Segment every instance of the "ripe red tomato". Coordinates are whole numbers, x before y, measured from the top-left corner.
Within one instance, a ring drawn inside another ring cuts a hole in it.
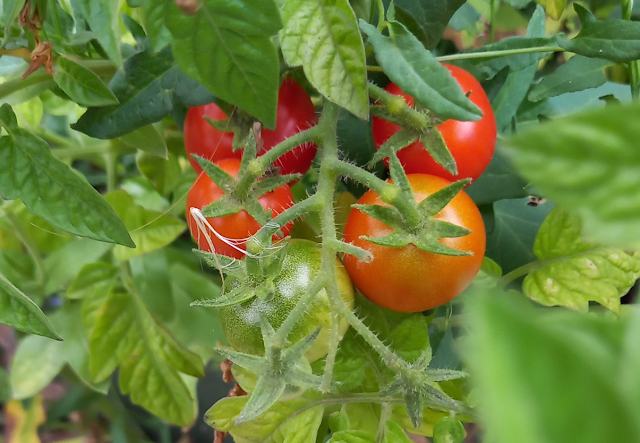
[[[378,305],[399,312],[419,312],[439,306],[450,301],[467,288],[481,267],[486,243],[484,224],[479,210],[467,194],[461,191],[435,218],[471,229],[471,234],[457,238],[444,238],[439,241],[448,247],[473,252],[471,256],[446,256],[426,252],[411,244],[403,247],[390,247],[377,245],[360,238],[361,236],[378,237],[386,236],[392,232],[392,228],[356,209],[352,210],[347,220],[344,232],[344,240],[369,251],[373,254],[373,262],[366,263],[351,255],[345,255],[343,261],[353,283],[365,296]],[[423,174],[410,174],[408,178],[418,202],[449,184],[447,180],[435,176]],[[374,191],[368,191],[359,199],[358,204],[373,204],[387,206]]]
[[[457,81],[465,93],[471,92],[469,99],[483,111],[483,117],[476,122],[466,121],[448,120],[437,127],[457,163],[458,175],[454,176],[447,172],[443,167],[436,163],[420,141],[415,142],[398,152],[398,157],[408,175],[417,173],[434,175],[453,181],[465,178],[477,179],[488,166],[495,150],[497,134],[495,117],[489,100],[480,83],[468,72],[456,66],[443,64],[450,72]],[[402,128],[400,126],[378,117],[374,116],[372,124],[373,139],[377,149]],[[391,83],[384,89],[391,94],[402,96],[410,106],[414,106],[414,98],[404,93],[396,84]],[[387,166],[389,161],[385,159]]]
[[[216,104],[208,104],[207,105],[191,108],[188,112],[184,127],[184,139],[186,151],[192,166],[199,174],[202,170],[190,154],[196,154],[214,162],[226,158],[241,158],[241,151],[232,152],[233,133],[219,131],[211,126],[204,118],[205,115],[214,120],[223,120],[228,117]],[[261,133],[265,148],[257,154],[262,154],[284,140],[317,124],[317,116],[311,99],[301,86],[292,79],[287,78],[279,89],[276,125],[275,130],[263,129]],[[279,167],[281,175],[296,173],[304,174],[308,171],[316,154],[317,146],[311,143],[307,143],[297,147],[274,162],[274,166]]]
[[[224,192],[203,172],[194,183],[187,196],[187,220],[192,235],[197,241],[199,248],[208,252],[212,252],[205,235],[199,231],[195,220],[190,213],[190,209],[194,207],[201,209],[223,196]],[[230,216],[206,219],[218,234],[230,240],[240,249],[246,250],[246,239],[256,233],[261,227],[259,223],[244,210]],[[294,200],[289,185],[285,185],[260,197],[259,202],[264,209],[271,209],[273,218],[294,204]],[[243,258],[245,254],[220,240],[214,233],[209,232],[216,253],[239,259]],[[237,159],[220,160],[217,165],[232,176],[237,177],[241,161]],[[283,235],[288,235],[292,228],[293,222],[282,227]]]

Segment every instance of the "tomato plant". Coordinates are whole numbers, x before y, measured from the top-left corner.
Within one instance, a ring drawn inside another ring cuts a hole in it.
[[[200,228],[194,216],[190,214],[191,208],[201,209],[221,198],[225,193],[208,175],[201,173],[187,194],[186,204],[189,228],[200,249],[239,259],[244,257],[246,239],[254,235],[262,226],[244,210],[237,213],[221,217],[207,218],[207,224],[204,231]],[[264,209],[271,212],[272,218],[284,211],[293,204],[293,197],[289,188],[286,184],[260,197],[259,202]],[[227,159],[217,162],[220,168],[236,178],[240,168],[240,161],[236,159]],[[282,227],[282,233],[285,237],[291,230],[293,224],[289,223]]]
[[[121,0],[3,0],[0,15],[0,430],[6,443],[74,441],[223,443],[228,433],[236,442],[487,442],[640,442],[635,416],[640,408],[638,280],[640,276],[639,139],[640,98],[640,15],[632,0],[569,2],[562,0]]]
[[[344,231],[344,240],[369,251],[374,259],[368,263],[350,255],[345,256],[345,265],[356,287],[369,299],[380,306],[399,312],[419,312],[442,305],[452,300],[470,285],[481,266],[485,250],[485,231],[481,215],[474,203],[464,192],[460,192],[434,217],[467,228],[472,232],[464,237],[441,239],[442,243],[457,250],[466,251],[472,255],[456,256],[442,255],[424,251],[411,244],[403,247],[393,247],[377,245],[367,241],[362,237],[382,237],[392,233],[394,229],[356,209],[349,214]],[[450,184],[447,180],[424,174],[410,174],[408,179],[417,201],[421,201]],[[369,191],[357,201],[362,205],[385,205],[375,191]]]
[[[477,121],[462,121],[450,119],[436,126],[456,162],[458,173],[453,175],[436,162],[419,140],[407,146],[398,152],[398,157],[409,175],[418,173],[435,175],[450,180],[466,178],[476,179],[482,174],[489,164],[494,153],[497,134],[496,124],[493,110],[490,102],[484,90],[478,81],[468,72],[463,69],[453,65],[443,64],[452,75],[465,94],[469,94],[469,99],[482,110],[482,118]],[[372,127],[373,139],[378,149],[392,136],[401,130],[401,126],[387,120],[374,116]],[[414,106],[414,98],[405,93],[393,82],[386,86],[385,91],[402,97],[409,106]]]
[[[214,162],[222,159],[235,157],[240,158],[242,152],[233,150],[233,132],[227,132],[214,128],[204,117],[217,121],[225,120],[228,116],[214,103],[189,108],[185,122],[184,131],[184,141],[187,154],[195,154]],[[314,126],[317,122],[317,116],[312,102],[309,96],[300,85],[290,78],[286,78],[278,91],[278,104],[276,116],[276,125],[274,130],[264,129],[261,133],[264,144],[263,149],[260,153],[268,151],[277,144],[299,132]],[[282,174],[306,173],[310,167],[318,148],[312,143],[303,143],[277,159],[273,164]],[[190,156],[190,162],[192,166],[199,174],[202,170],[196,161]]]

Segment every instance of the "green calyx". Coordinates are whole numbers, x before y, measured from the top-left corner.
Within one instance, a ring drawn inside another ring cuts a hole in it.
[[[419,203],[416,200],[407,177],[394,151],[390,157],[390,170],[394,183],[391,188],[387,188],[380,194],[383,200],[394,206],[366,205],[355,204],[353,207],[375,219],[379,220],[394,229],[392,233],[383,237],[365,237],[366,240],[379,245],[393,247],[401,247],[412,244],[424,251],[442,255],[458,256],[471,254],[467,251],[457,250],[444,245],[439,240],[443,238],[455,238],[467,235],[471,232],[469,229],[434,218],[469,182],[469,179],[457,181],[434,193]]]

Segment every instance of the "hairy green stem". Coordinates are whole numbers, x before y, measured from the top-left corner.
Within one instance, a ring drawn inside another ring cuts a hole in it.
[[[307,289],[305,293],[288,315],[287,317],[275,333],[273,340],[274,347],[285,348],[286,339],[293,328],[304,314],[308,310],[314,299],[326,284],[326,279],[320,274]]]
[[[5,213],[7,219],[11,225],[13,233],[16,237],[23,245],[34,262],[35,268],[35,279],[37,284],[43,284],[45,279],[45,273],[40,254],[31,237],[24,228],[15,214],[9,211]]]
[[[301,145],[305,143],[317,141],[320,133],[318,126],[315,126],[286,139],[275,146],[264,154],[250,161],[247,169],[238,180],[238,184],[236,190],[241,193],[248,191],[256,180],[265,173],[267,167],[283,155]]]
[[[407,104],[402,97],[389,93],[383,89],[369,82],[368,87],[368,93],[372,98],[386,107],[390,114],[395,116],[408,125],[420,131],[424,131],[433,126],[431,119],[426,115],[417,111]]]
[[[381,413],[378,427],[376,435],[376,443],[382,443],[385,438],[387,425],[387,421],[391,418],[392,408],[392,404],[386,402],[381,404]]]
[[[340,318],[333,306],[333,301],[331,298],[330,302],[331,312],[332,310],[329,343],[329,349],[326,358],[325,369],[321,386],[320,387],[320,391],[324,393],[330,392],[331,384],[333,376],[333,369],[335,362],[338,348],[341,337],[340,336]]]
[[[482,58],[500,57],[514,55],[531,53],[552,52],[564,52],[565,50],[558,46],[541,46],[535,47],[518,49],[477,52],[461,53],[436,57],[437,60],[441,62],[448,61]]]

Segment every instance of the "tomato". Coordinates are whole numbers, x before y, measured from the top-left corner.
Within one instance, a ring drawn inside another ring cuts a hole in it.
[[[295,239],[290,241],[289,248],[284,258],[281,271],[274,281],[276,293],[268,300],[255,297],[245,302],[219,309],[219,317],[225,334],[231,346],[237,351],[257,355],[265,353],[259,318],[264,315],[274,329],[278,328],[303,296],[310,285],[321,271],[321,248],[317,243],[307,240]],[[323,288],[317,295],[314,302],[309,306],[306,313],[289,334],[288,341],[293,344],[315,331],[320,325],[322,328],[312,347],[307,351],[306,356],[310,362],[327,355],[331,321],[331,310],[326,292]],[[338,288],[342,299],[353,309],[354,298],[353,287],[346,271],[340,260],[336,258],[336,268]],[[340,319],[340,337],[344,335],[349,326],[346,320]]]
[[[370,251],[373,255],[373,262],[366,263],[350,255],[345,255],[344,264],[354,284],[365,296],[378,305],[399,312],[419,312],[439,306],[450,301],[467,288],[481,267],[486,243],[484,224],[478,208],[466,193],[461,192],[434,218],[468,228],[473,232],[463,237],[439,239],[441,243],[452,248],[473,252],[471,256],[447,256],[426,252],[410,244],[403,247],[390,247],[377,245],[360,238],[361,236],[378,237],[389,235],[393,229],[356,209],[352,210],[347,220],[343,240]],[[447,180],[426,174],[410,174],[408,179],[418,202],[451,183]],[[373,204],[387,206],[374,191],[368,191],[359,199],[358,204]]]
[[[187,196],[187,216],[189,228],[192,235],[196,240],[200,249],[212,252],[205,235],[199,231],[196,223],[190,212],[190,208],[194,207],[201,209],[222,197],[225,193],[203,172],[194,183]],[[207,219],[210,224],[220,235],[229,239],[240,249],[246,250],[246,239],[256,233],[261,227],[259,223],[244,210],[229,216]],[[271,210],[273,218],[294,204],[294,200],[289,185],[284,185],[260,197],[259,202],[263,208]],[[243,253],[216,237],[213,233],[209,232],[216,253],[227,256],[240,259],[244,257]],[[237,177],[241,161],[237,159],[227,159],[218,162],[217,165],[232,176]],[[285,236],[289,234],[294,224],[290,223],[282,227],[282,231]]]
[[[443,64],[450,72],[457,81],[465,93],[471,92],[469,99],[483,111],[483,117],[476,122],[466,121],[448,120],[437,127],[457,164],[458,173],[455,177],[436,163],[420,141],[415,142],[398,152],[398,156],[407,174],[421,173],[434,175],[453,181],[465,178],[471,178],[475,180],[482,174],[489,164],[494,153],[497,135],[496,121],[490,102],[480,83],[468,72],[456,66]],[[377,150],[392,136],[400,130],[400,126],[378,117],[373,116],[372,129],[374,143]],[[391,83],[384,89],[389,93],[403,97],[410,106],[414,106],[414,99],[400,89],[397,85]],[[389,161],[385,159],[387,166]]]
[[[192,166],[199,174],[202,170],[190,154],[196,154],[215,162],[222,159],[232,157],[241,158],[241,151],[232,152],[233,133],[219,131],[211,126],[204,118],[205,115],[214,120],[223,120],[228,117],[215,103],[202,106],[191,108],[188,112],[184,127],[184,139],[186,151]],[[276,125],[275,130],[263,129],[261,133],[264,144],[263,150],[257,154],[266,152],[282,141],[317,124],[317,117],[314,106],[309,96],[300,85],[288,77],[279,89]],[[279,168],[281,174],[306,173],[310,167],[317,151],[317,145],[310,143],[306,143],[287,153],[274,162],[274,166]]]

